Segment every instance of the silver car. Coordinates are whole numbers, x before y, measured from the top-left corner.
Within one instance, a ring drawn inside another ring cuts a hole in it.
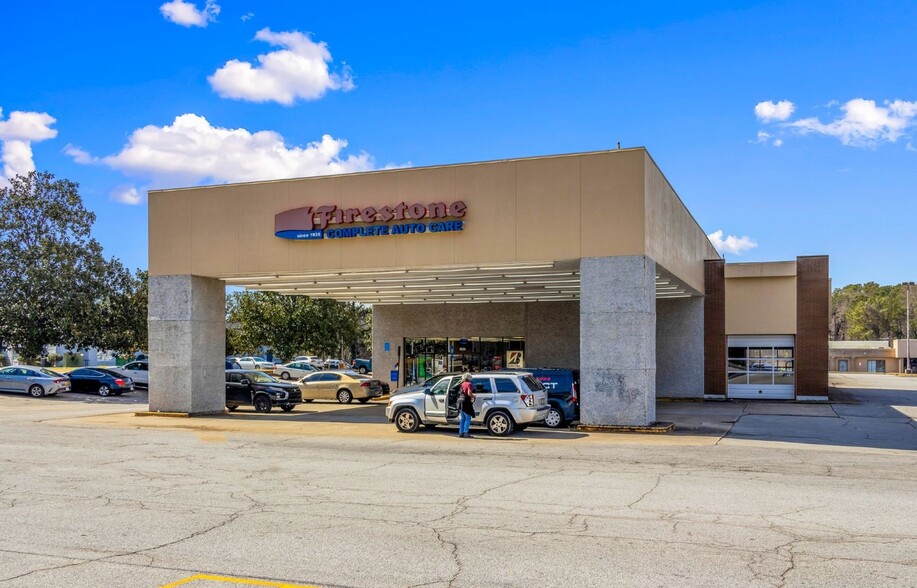
[[[47,395],[55,395],[61,392],[66,392],[70,390],[70,381],[66,376],[42,367],[26,366],[11,366],[0,370],[0,391],[7,392],[26,393],[34,397],[39,397]]]
[[[108,369],[121,375],[130,378],[138,386],[148,387],[148,380],[149,366],[148,361],[134,361],[119,367],[113,367]]]
[[[547,392],[542,384],[529,373],[496,371],[474,374],[471,381],[475,397],[474,407],[476,415],[472,420],[472,425],[484,425],[490,434],[496,436],[507,436],[530,425],[543,422],[550,408]],[[421,424],[429,427],[447,424],[459,424],[458,402],[461,380],[460,376],[439,380],[432,388],[393,396],[386,407],[386,417],[402,432],[415,432]]]

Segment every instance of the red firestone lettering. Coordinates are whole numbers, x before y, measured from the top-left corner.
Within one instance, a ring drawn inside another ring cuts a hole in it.
[[[456,201],[451,204],[449,208],[449,216],[454,217],[464,217],[467,209],[466,204],[462,201]]]
[[[438,203],[431,203],[428,208],[429,212],[429,216],[432,218],[443,218],[447,216],[447,208],[445,203],[440,202]]]
[[[382,222],[388,222],[394,219],[395,216],[392,207],[385,206],[379,209],[379,217]]]
[[[349,208],[344,211],[344,218],[343,223],[351,223],[355,222],[355,217],[360,215],[360,210],[356,208]]]
[[[405,211],[407,207],[405,203],[402,202],[395,206],[395,220],[403,220],[405,217]]]
[[[425,217],[427,213],[427,209],[424,205],[417,203],[409,206],[408,211],[408,216],[413,219],[421,219]]]
[[[364,222],[374,222],[376,215],[377,210],[373,207],[367,207],[360,210],[360,215]]]
[[[328,224],[333,212],[336,210],[337,206],[320,206],[315,210],[319,217],[318,228],[323,229],[327,228]]]

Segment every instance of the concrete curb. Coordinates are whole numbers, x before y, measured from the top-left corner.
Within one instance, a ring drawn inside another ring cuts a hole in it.
[[[642,433],[659,434],[671,432],[675,430],[675,424],[667,422],[658,422],[648,426],[626,426],[604,425],[578,425],[575,430],[586,432],[629,433]]]

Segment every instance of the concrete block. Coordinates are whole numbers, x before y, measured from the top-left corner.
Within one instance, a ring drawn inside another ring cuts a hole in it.
[[[581,265],[580,348],[581,390],[581,410],[583,423],[589,425],[647,426],[655,420],[656,352],[655,264],[650,258],[629,256],[583,259]]]
[[[657,372],[656,391],[657,397],[680,398],[704,398],[704,301],[702,297],[672,299],[659,299],[656,303],[656,366]]]

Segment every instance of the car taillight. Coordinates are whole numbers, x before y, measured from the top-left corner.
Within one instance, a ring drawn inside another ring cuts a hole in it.
[[[574,383],[572,386],[573,401],[574,403],[578,403],[578,393],[576,384]]]
[[[55,378],[54,383],[58,384],[67,382],[67,380],[65,379],[56,379]]]
[[[370,387],[371,385],[369,381],[365,381],[360,384],[361,387]]]
[[[526,395],[528,394],[521,394],[520,397],[523,403],[530,407],[534,407],[535,401],[534,395],[532,394]]]
[[[118,386],[123,386],[124,384],[124,380],[122,379],[115,379],[115,384]]]

